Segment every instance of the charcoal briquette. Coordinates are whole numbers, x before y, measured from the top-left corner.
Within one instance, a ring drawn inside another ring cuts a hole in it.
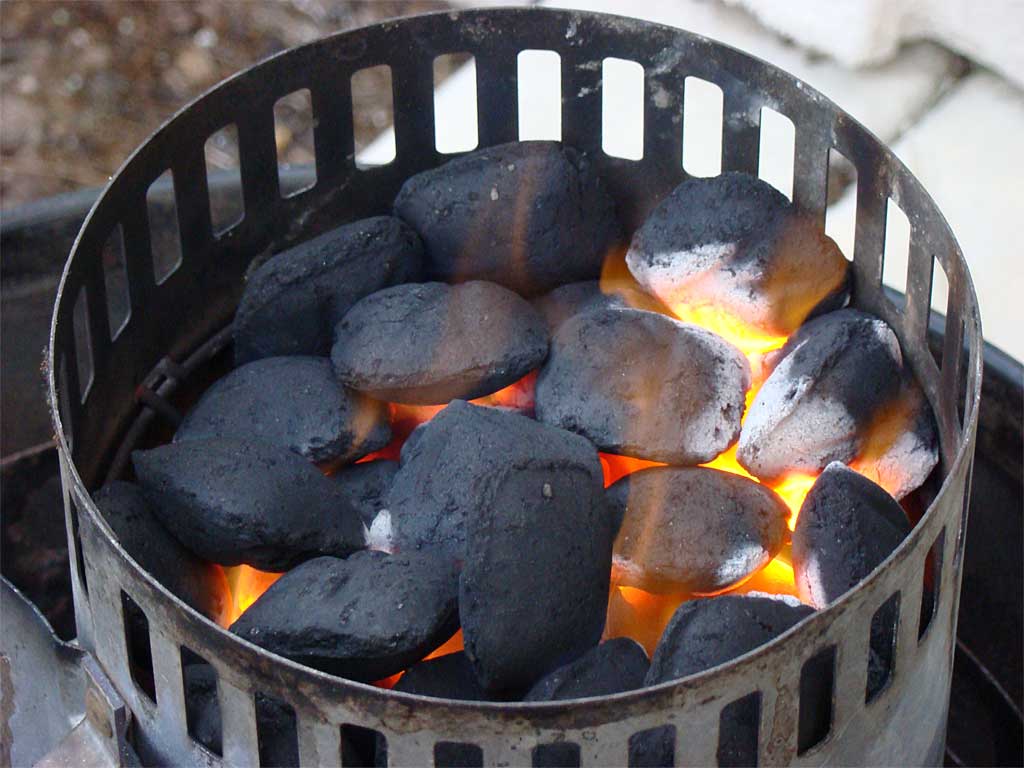
[[[398,461],[379,459],[341,468],[329,476],[350,505],[358,511],[365,525],[369,528],[381,509],[385,507],[384,500],[399,469]]]
[[[649,664],[646,652],[638,643],[631,639],[623,637],[608,640],[593,648],[574,661],[555,670],[534,684],[523,700],[528,701],[549,701],[609,695],[643,687]]]
[[[477,680],[471,664],[464,652],[459,651],[419,662],[410,667],[394,686],[394,690],[412,694],[467,701],[487,701],[489,697]]]

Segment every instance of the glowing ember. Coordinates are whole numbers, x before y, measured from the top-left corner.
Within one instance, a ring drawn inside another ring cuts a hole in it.
[[[231,595],[231,609],[224,626],[229,626],[247,609],[274,583],[284,574],[261,571],[246,565],[224,568]]]
[[[424,657],[424,661],[464,650],[463,633],[460,628],[450,639]],[[404,671],[372,683],[377,687],[391,689],[404,676]]]
[[[782,347],[786,341],[786,337],[778,336],[768,336],[717,307],[685,304],[680,304],[669,307],[675,316],[682,321],[698,325],[718,334],[734,345],[750,359],[753,356],[759,356]]]

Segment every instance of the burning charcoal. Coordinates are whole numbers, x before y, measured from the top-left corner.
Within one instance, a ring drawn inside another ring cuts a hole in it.
[[[479,685],[472,666],[464,652],[460,651],[420,662],[410,667],[395,685],[394,690],[412,694],[468,701],[485,701],[489,699],[485,691]]]
[[[641,285],[671,308],[688,307],[717,309],[769,336],[789,336],[810,314],[843,306],[847,292],[847,263],[839,249],[812,218],[799,213],[784,196],[765,182],[746,174],[731,172],[711,178],[691,178],[679,185],[652,213],[634,236],[627,257],[628,267]]]
[[[115,481],[102,488],[92,496],[101,514],[114,533],[119,543],[136,562],[166,588],[200,613],[215,621],[228,613],[229,588],[223,571],[215,565],[200,559],[181,545],[156,518],[141,488],[130,483]]]
[[[453,286],[441,283],[407,284],[382,290],[358,302],[336,327],[332,358],[335,371],[344,385],[383,400],[424,405],[446,403],[454,398],[472,398],[490,394],[514,382],[539,365],[547,355],[549,336],[539,315],[524,299],[494,283],[475,281]]]
[[[421,429],[410,451],[403,450],[401,467],[388,494],[386,508],[390,511],[395,546],[400,552],[430,547],[441,548],[451,559],[465,559],[466,528],[471,519],[489,519],[502,510],[496,508],[498,495],[519,487],[524,499],[532,495],[539,465],[558,473],[557,480],[548,481],[551,493],[578,482],[577,477],[586,477],[587,485],[578,490],[576,507],[588,505],[593,499],[587,494],[603,486],[601,465],[594,447],[579,436],[540,423],[516,413],[454,401]],[[553,503],[559,507],[567,502],[561,493]],[[569,513],[568,518],[579,517],[583,509]]]
[[[258,360],[239,367],[212,385],[189,413],[175,434],[175,441],[222,437],[243,440],[257,440],[287,448],[315,462],[335,460],[349,462],[385,446],[391,439],[387,405],[339,386],[329,360],[315,357],[276,357]]]
[[[655,299],[640,292],[626,287],[620,287],[609,293],[602,292],[598,280],[571,283],[560,287],[534,300],[533,305],[543,317],[551,333],[555,333],[564,321],[575,315],[592,310],[610,308],[635,308],[653,311],[665,310]]]
[[[902,499],[925,482],[938,462],[938,436],[932,410],[919,387],[905,371],[903,391],[897,398],[881,408],[866,436],[865,443],[853,465],[856,471],[877,483],[897,499]]]
[[[549,701],[609,695],[643,687],[649,664],[645,651],[637,642],[628,638],[615,638],[595,647],[579,658],[549,674],[536,683],[524,697],[524,701]]]
[[[457,576],[453,563],[425,553],[410,553],[392,556],[376,551],[361,551],[344,560],[325,556],[307,561],[282,576],[231,626],[229,630],[265,649],[317,669],[346,678],[366,682],[380,679],[403,670],[451,636],[458,629]]]
[[[604,502],[601,475],[591,445],[575,449],[592,453],[591,461],[567,460],[563,455],[545,456],[542,430],[538,430],[531,454],[519,451],[495,454],[499,466],[473,480],[484,501],[465,519],[466,541],[465,561],[460,578],[459,605],[466,653],[482,686],[489,691],[520,691],[532,685],[540,675],[582,654],[598,642],[604,626],[608,597],[612,542],[611,521]],[[421,440],[421,447],[433,436],[429,434]]]
[[[680,465],[691,465],[709,461],[733,443],[740,431],[740,420],[750,379],[749,364],[739,351],[709,331],[654,313],[636,310],[603,309],[576,316],[565,322],[555,335],[549,358],[539,374],[536,389],[536,413],[538,420],[585,435],[603,451]]]
[[[802,599],[819,608],[824,608],[860,582],[898,546],[910,531],[911,526],[902,508],[886,491],[839,462],[829,465],[817,480],[802,504],[793,536],[792,558],[796,583]]]
[[[216,673],[210,665],[203,663],[185,665],[184,669],[186,708],[189,732],[198,742],[217,755],[222,753],[222,721],[218,701]],[[293,713],[284,705],[258,692],[255,696],[256,717],[260,726],[258,735],[261,764],[276,766],[298,765],[297,732]]]
[[[283,571],[303,560],[323,554],[345,556],[365,545],[365,530],[357,512],[334,484],[301,456],[269,444],[216,438],[170,444],[132,454],[135,472],[157,516],[176,538],[199,556],[222,565],[247,564],[264,571]]]
[[[398,471],[399,465],[397,461],[383,460],[376,460],[357,464],[339,469],[331,478],[351,506],[358,511],[365,525],[369,528],[380,510],[384,508],[384,499],[388,490],[391,486]]]
[[[340,227],[274,256],[250,272],[234,321],[235,363],[241,364],[265,357],[301,355],[325,355],[329,353],[334,326],[356,301],[382,288],[419,279],[422,267],[423,249],[419,237],[406,225],[394,217],[373,217]]]
[[[758,393],[747,414],[740,437],[737,455],[740,464],[760,479],[776,479],[791,471],[818,472],[834,460],[848,461],[856,455],[879,406],[892,398],[900,388],[902,357],[894,332],[881,320],[855,310],[839,310],[809,322],[788,340],[776,366]]]
[[[677,610],[665,631],[652,658],[650,670],[646,678],[646,685],[653,685],[697,673],[733,659],[771,640],[814,612],[811,608],[790,597],[759,595],[725,595],[720,597],[699,599],[686,602]]]
[[[770,489],[739,475],[706,468],[655,467],[627,475],[606,491],[614,519],[623,520],[613,549],[617,583],[655,593],[710,593],[734,584],[764,566],[777,554],[785,542],[789,510],[780,497]]]
[[[475,151],[407,179],[395,201],[395,212],[413,226],[422,237],[427,250],[427,278],[452,282],[479,279],[500,283],[525,296],[535,296],[567,282],[597,278],[606,254],[619,243],[620,231],[612,202],[586,157],[556,142],[516,142]]]

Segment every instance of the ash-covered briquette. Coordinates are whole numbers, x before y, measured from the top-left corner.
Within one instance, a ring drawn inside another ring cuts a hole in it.
[[[896,549],[910,531],[911,526],[902,508],[885,490],[838,461],[829,465],[816,481],[802,504],[793,535],[792,559],[796,584],[803,600],[820,608],[824,608],[855,586]]]
[[[385,446],[391,439],[387,405],[338,384],[329,360],[320,357],[296,356],[266,358],[242,365],[215,382],[187,415],[174,436],[175,441],[221,437],[265,442],[291,450],[315,462],[333,461],[350,462]]]
[[[616,583],[657,593],[710,593],[734,584],[767,564],[779,551],[785,542],[789,509],[773,490],[739,475],[707,468],[655,467],[629,474],[612,485],[606,492],[614,520],[621,520],[613,551]]]
[[[189,733],[196,741],[218,755],[222,753],[222,722],[217,690],[217,677],[214,669],[206,663],[193,663],[183,667],[185,684],[186,710]],[[258,692],[255,695],[256,718],[259,724],[258,733],[258,747],[262,765],[279,766],[297,766],[299,761],[296,724],[293,713],[284,705]]]
[[[550,701],[609,695],[643,687],[649,664],[646,652],[637,642],[629,638],[622,637],[609,640],[593,648],[574,661],[557,669],[534,684],[523,700],[528,701]]]
[[[813,219],[800,213],[783,195],[765,182],[745,173],[729,172],[710,178],[691,178],[679,185],[651,214],[634,236],[625,260],[632,274],[645,289],[670,307],[683,305],[719,309],[769,335],[788,336],[811,314],[844,305],[848,292],[848,264],[837,246]]]
[[[750,406],[740,436],[737,454],[738,462],[759,479],[775,479],[791,471],[817,473],[833,461],[848,461],[856,455],[879,407],[894,397],[900,388],[902,359],[897,337],[884,321],[857,310],[839,310],[808,322],[787,341],[773,370]]]
[[[512,412],[454,401],[414,433],[417,437],[409,450],[403,449],[400,469],[387,496],[385,507],[390,511],[394,546],[399,552],[438,547],[454,560],[466,558],[466,531],[469,520],[495,518],[500,524],[512,511],[499,509],[499,495],[515,491],[531,499],[537,474],[530,468],[543,465],[551,473],[549,493],[558,495],[558,507],[571,506],[568,519],[587,515],[586,505],[600,505],[603,514],[603,475],[595,447],[583,438]],[[563,492],[577,487],[577,477],[586,477],[586,483],[573,498]]]
[[[555,141],[513,142],[476,151],[407,179],[395,200],[395,212],[414,227],[425,242],[427,278],[452,282],[479,279],[500,283],[525,296],[536,296],[568,282],[598,278],[606,254],[620,244],[621,232],[611,199],[586,156]]]
[[[229,631],[267,650],[328,673],[363,682],[371,682],[402,671],[448,639],[458,628],[458,583],[454,563],[427,553],[388,554],[367,549],[344,560],[326,556],[305,562],[282,576],[237,619]]]
[[[455,398],[470,399],[490,394],[522,378],[546,359],[550,337],[540,315],[522,298],[500,285],[482,281],[472,281],[453,286],[442,283],[406,284],[382,290],[358,301],[336,326],[331,359],[339,379],[346,386],[382,400],[414,404],[444,404]]]
[[[289,450],[264,443],[217,438],[168,444],[146,451],[136,451],[131,455],[135,472],[157,516],[176,538],[201,558],[224,565],[247,564],[261,570],[283,571],[301,561],[323,554],[345,556],[365,546],[365,529],[359,515],[333,482],[306,460]]]
[[[267,357],[307,355],[326,356],[330,350],[334,326],[357,300],[385,287],[421,279],[424,246],[414,231],[398,218],[383,216],[361,220],[337,228],[278,254],[250,271],[234,321],[234,352],[236,365]]]
[[[483,501],[466,519],[465,559],[459,582],[459,608],[466,653],[482,686],[490,692],[524,691],[545,673],[581,655],[599,641],[605,622],[610,577],[612,533],[600,472],[581,462],[567,463],[562,456],[547,457],[537,441],[531,454],[497,455],[504,464],[476,479]]]
[[[486,701],[490,698],[477,681],[472,665],[464,652],[460,651],[418,662],[408,669],[395,685],[393,690],[420,695],[468,701]]]
[[[379,511],[385,507],[384,500],[400,467],[397,461],[378,459],[341,468],[329,477],[351,506],[356,509],[367,528],[371,526]]]
[[[629,309],[603,309],[580,314],[565,321],[553,338],[549,358],[539,374],[536,389],[536,415],[540,421],[584,435],[601,449],[613,453],[680,465],[696,465],[711,460],[736,440],[750,379],[749,364],[740,352],[715,334],[655,313]]]
[[[103,518],[114,532],[118,542],[136,562],[166,588],[200,613],[215,621],[227,614],[230,594],[226,578],[222,570],[215,565],[199,558],[181,544],[156,517],[142,489],[134,484],[115,480],[93,494],[93,499]]]
[[[606,293],[602,291],[598,280],[571,283],[560,287],[532,301],[533,306],[542,315],[549,330],[553,334],[569,318],[581,313],[599,309],[614,308],[633,308],[654,311],[668,311],[655,299],[642,292],[624,287],[616,287],[613,291]]]
[[[922,485],[938,463],[939,451],[937,428],[932,410],[919,386],[905,368],[903,388],[896,401],[888,406],[889,413],[884,415],[897,420],[899,433],[879,456],[858,456],[858,471],[887,490],[898,501]],[[893,430],[895,426],[877,423],[871,428],[882,430],[883,435]],[[873,439],[873,434],[869,434],[868,441]]]

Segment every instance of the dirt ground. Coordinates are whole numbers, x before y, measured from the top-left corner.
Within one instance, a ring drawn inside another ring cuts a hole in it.
[[[223,0],[167,1],[45,2],[41,0],[8,0],[0,3],[0,207],[8,208],[45,196],[104,183],[134,148],[180,107],[221,79],[276,52],[338,30],[369,24],[386,18],[448,8],[448,4],[434,0],[339,2],[332,0],[293,0],[229,2]],[[282,160],[292,163],[310,162],[312,137],[299,105],[284,109],[276,139]],[[357,137],[372,135],[388,122],[379,90],[372,78],[352,97],[359,104]]]

